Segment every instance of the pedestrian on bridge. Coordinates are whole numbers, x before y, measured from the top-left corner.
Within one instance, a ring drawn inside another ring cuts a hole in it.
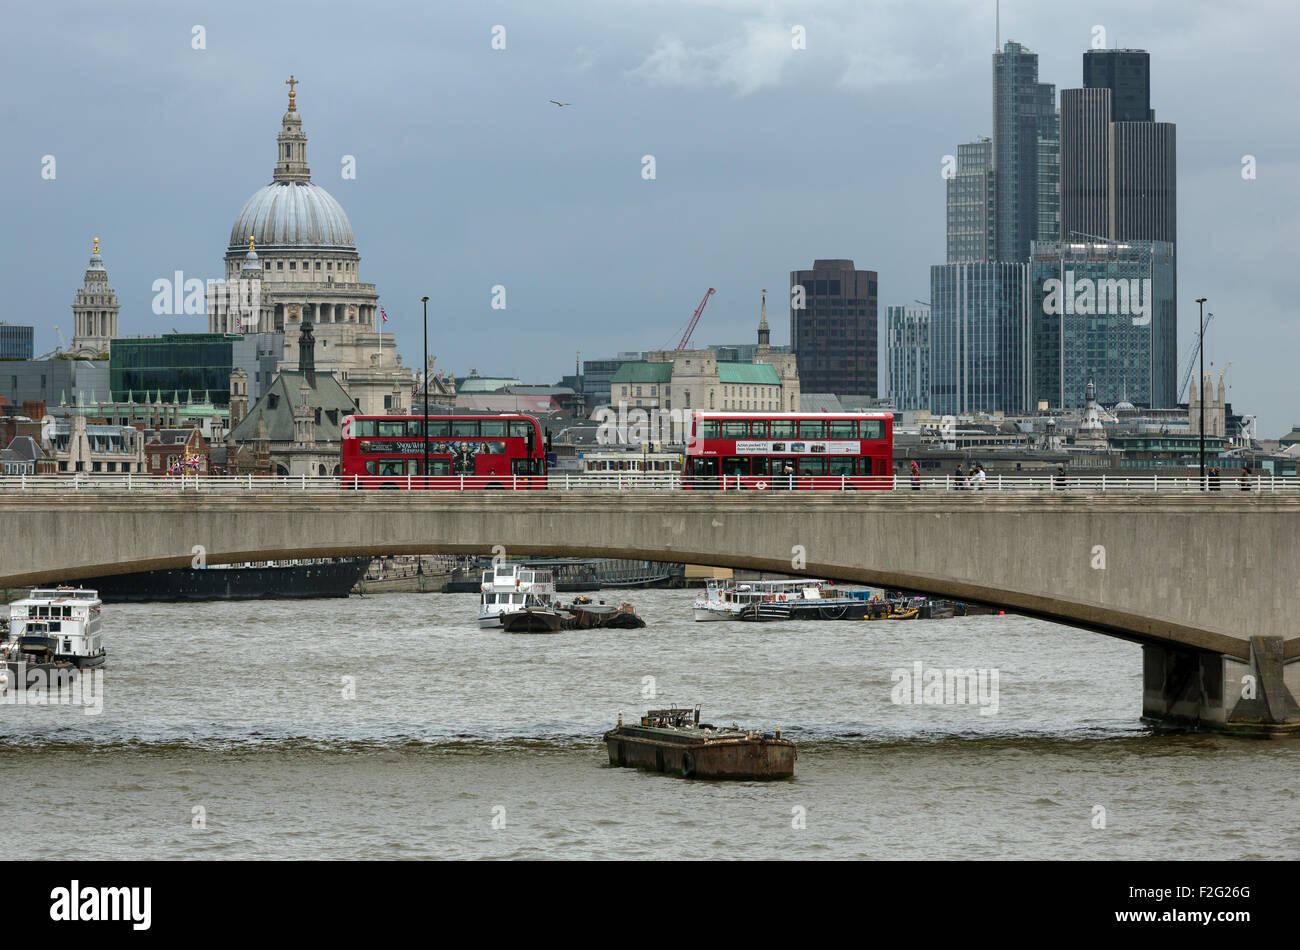
[[[920,491],[922,486],[921,475],[918,462],[914,460],[911,464],[911,486],[913,491]]]
[[[974,488],[978,490],[985,490],[986,474],[982,465],[977,465],[974,473],[971,478]]]
[[[1066,484],[1065,471],[1063,465],[1059,466],[1054,477],[1054,487],[1058,490],[1065,490]]]
[[[966,475],[960,462],[956,465],[955,476],[955,486],[956,490],[963,490],[967,487],[966,480]]]
[[[1252,475],[1251,469],[1247,465],[1243,465],[1241,473],[1241,491],[1251,491],[1251,486],[1250,482]]]

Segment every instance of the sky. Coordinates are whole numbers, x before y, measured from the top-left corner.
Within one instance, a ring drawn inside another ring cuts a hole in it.
[[[295,76],[313,180],[341,202],[357,235],[361,280],[376,284],[406,364],[420,364],[422,296],[429,295],[430,348],[439,369],[553,383],[583,358],[674,346],[707,288],[716,288],[692,342],[703,345],[754,341],[762,289],[767,288],[773,343],[789,342],[789,272],[820,258],[848,258],[879,275],[879,308],[929,299],[929,266],[944,262],[944,157],[991,128],[991,55],[995,46],[994,0],[553,0],[549,2],[184,2],[22,4],[9,10],[0,43],[0,294],[7,322],[35,324],[38,355],[72,333],[71,305],[97,235],[126,336],[206,330],[206,317],[152,313],[153,282],[160,277],[220,278],[231,227],[248,196],[270,180],[290,73]],[[1105,45],[1149,50],[1155,118],[1178,124],[1179,374],[1196,338],[1198,296],[1216,316],[1206,336],[1207,366],[1228,367],[1229,401],[1259,419],[1260,437],[1276,437],[1300,420],[1294,281],[1300,240],[1300,66],[1291,44],[1300,31],[1300,5],[1291,0],[1070,0],[1004,0],[999,30],[1039,54],[1040,82],[1081,87],[1082,56],[1102,28]],[[505,309],[491,307],[496,286],[505,287]],[[346,155],[355,158],[355,179],[343,176]]]

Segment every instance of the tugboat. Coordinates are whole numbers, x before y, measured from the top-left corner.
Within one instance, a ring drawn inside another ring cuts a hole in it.
[[[483,572],[480,585],[481,596],[478,617],[479,627],[485,629],[503,628],[503,618],[508,614],[520,612],[528,608],[550,609],[555,606],[555,587],[553,576],[549,570],[530,568],[520,564],[495,564]]]
[[[46,683],[55,688],[71,682],[78,670],[102,666],[107,658],[102,642],[100,611],[102,604],[95,590],[60,587],[52,589],[32,589],[30,596],[11,603],[7,634],[0,644],[0,669],[5,670],[5,685],[27,682],[33,671],[42,671]]]
[[[781,738],[781,729],[766,733],[740,729],[734,722],[730,729],[700,723],[700,708],[648,710],[637,725],[623,725],[621,712],[616,728],[604,734],[611,766],[641,768],[661,772],[676,772],[687,778],[730,779],[748,780],[788,778],[792,776],[797,753],[793,741]]]

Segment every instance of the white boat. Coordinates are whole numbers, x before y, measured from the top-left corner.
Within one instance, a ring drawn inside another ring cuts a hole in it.
[[[521,564],[496,564],[483,572],[480,589],[481,593],[478,622],[481,629],[502,628],[502,619],[506,614],[518,612],[530,607],[550,608],[556,604],[556,591],[553,575],[550,570],[527,567]]]
[[[802,602],[819,599],[827,593],[833,594],[834,582],[818,579],[755,581],[740,583],[724,580],[710,580],[693,605],[694,621],[737,620],[743,609],[751,604],[769,602],[775,603]]]
[[[103,665],[106,657],[101,630],[101,602],[95,590],[60,587],[33,589],[28,597],[11,603],[7,639],[4,645],[4,658],[10,662],[44,662],[69,665],[79,670]]]

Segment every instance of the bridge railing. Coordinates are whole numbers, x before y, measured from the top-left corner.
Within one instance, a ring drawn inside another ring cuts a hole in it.
[[[217,476],[211,475],[157,476],[111,473],[0,475],[0,493],[87,492],[131,493],[240,492],[337,492],[347,490],[487,491],[492,490],[633,492],[638,491],[733,491],[756,492],[802,490],[820,491],[956,492],[971,491],[1028,492],[1100,492],[1153,493],[1233,492],[1300,493],[1300,478],[1269,475],[1207,477],[1163,475],[988,474],[982,483],[952,475],[927,476],[770,475],[685,476],[679,473],[651,472],[559,473],[546,475],[450,476]]]

